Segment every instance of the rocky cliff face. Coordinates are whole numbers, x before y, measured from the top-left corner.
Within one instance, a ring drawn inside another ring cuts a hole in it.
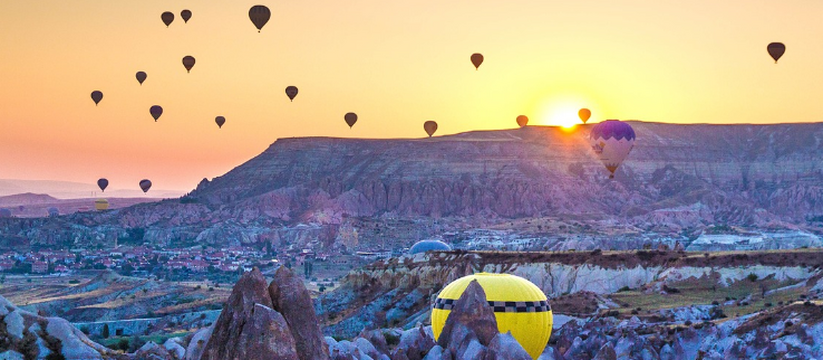
[[[115,238],[129,238],[128,229],[143,229],[139,239],[159,244],[224,243],[227,238],[236,243],[304,244],[312,240],[328,244],[342,243],[348,234],[339,230],[354,227],[366,243],[387,234],[373,234],[360,226],[362,219],[428,219],[413,227],[408,241],[437,232],[430,219],[458,219],[465,229],[511,219],[540,217],[594,219],[607,228],[610,224],[673,232],[715,223],[768,228],[804,228],[816,230],[823,218],[823,165],[820,161],[823,124],[737,125],[687,125],[632,122],[639,140],[612,182],[587,145],[588,126],[580,126],[571,132],[549,127],[465,133],[428,139],[373,140],[321,138],[281,139],[254,159],[211,181],[204,180],[191,194],[183,198],[110,211],[103,214],[79,214],[57,219],[24,221],[0,218],[0,237],[6,244],[25,243],[63,244],[113,242]]]

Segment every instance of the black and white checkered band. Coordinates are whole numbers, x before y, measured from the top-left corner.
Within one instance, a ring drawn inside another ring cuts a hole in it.
[[[543,312],[552,311],[547,301],[488,301],[488,305],[492,307],[494,312],[519,313],[526,313]],[[452,310],[457,300],[451,299],[437,298],[433,307],[435,309]]]

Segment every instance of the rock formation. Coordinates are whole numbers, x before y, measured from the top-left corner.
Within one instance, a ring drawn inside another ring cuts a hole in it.
[[[115,352],[101,345],[94,342],[64,319],[53,317],[43,317],[21,309],[0,296],[0,359],[30,359],[63,358],[68,360],[113,359],[118,356]]]
[[[317,320],[310,322],[315,313],[306,290],[296,277],[285,267],[281,267],[271,285],[267,286],[265,279],[257,268],[243,275],[234,287],[222,311],[204,348],[200,359],[216,360],[227,359],[242,359],[246,360],[263,359],[321,360],[329,359],[325,343],[318,343],[318,339],[322,339]],[[282,313],[275,310],[275,305],[292,320],[292,327]],[[306,311],[312,314],[301,314],[296,311]],[[284,283],[277,283],[278,279]]]

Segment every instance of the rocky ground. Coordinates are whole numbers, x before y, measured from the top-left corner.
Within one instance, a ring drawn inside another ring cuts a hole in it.
[[[302,280],[287,268],[278,269],[270,282],[256,269],[244,275],[234,287],[216,323],[186,336],[171,338],[160,343],[150,342],[131,352],[113,351],[93,342],[63,319],[41,316],[22,310],[0,297],[0,359],[46,359],[49,354],[61,354],[67,359],[154,359],[158,360],[207,359],[324,359],[345,360],[532,359],[510,334],[498,334],[495,320],[480,286],[470,285],[452,311],[440,339],[434,340],[428,321],[431,298],[446,280],[477,268],[526,275],[548,293],[555,313],[553,334],[539,359],[727,359],[731,358],[804,359],[823,357],[823,302],[818,299],[823,286],[820,251],[756,252],[743,259],[740,253],[688,254],[662,253],[640,255],[626,253],[570,254],[432,253],[414,258],[377,263],[351,275],[337,291],[313,301]],[[611,276],[610,270],[626,271],[610,280],[638,286],[612,291],[612,287],[571,286],[568,282],[584,284],[599,276]],[[577,278],[562,273],[563,266],[577,269]],[[589,268],[590,275],[581,276],[581,266]],[[565,291],[552,288],[565,281]],[[391,286],[395,293],[376,291]],[[396,318],[395,327],[384,323]],[[445,262],[446,256],[458,256]]]

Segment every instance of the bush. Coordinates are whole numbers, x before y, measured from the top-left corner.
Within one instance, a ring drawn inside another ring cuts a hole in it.
[[[627,286],[625,286],[621,287],[618,291],[618,292],[622,292],[631,291],[631,288]]]
[[[752,273],[750,273],[747,277],[748,280],[752,282],[756,282],[758,280],[758,276],[756,274]]]
[[[396,346],[400,341],[400,336],[395,335],[391,333],[387,333],[389,334],[384,334],[386,339],[387,344],[390,346]]]

